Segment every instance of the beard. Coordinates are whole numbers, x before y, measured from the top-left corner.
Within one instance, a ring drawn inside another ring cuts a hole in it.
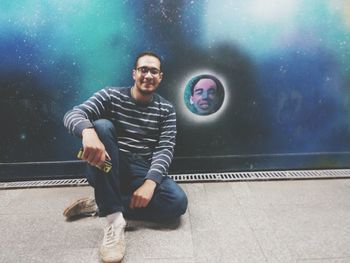
[[[155,84],[156,83],[151,82],[153,83],[141,83],[137,88],[139,92],[143,95],[150,95],[154,93],[157,87]]]
[[[142,95],[150,95],[154,93],[154,90],[150,90],[146,89],[146,90],[140,88],[139,91]]]

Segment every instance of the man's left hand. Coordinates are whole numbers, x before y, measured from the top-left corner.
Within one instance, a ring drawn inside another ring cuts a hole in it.
[[[147,207],[154,193],[154,191],[156,187],[156,182],[153,181],[149,179],[146,179],[144,183],[133,193],[129,207],[133,209],[136,208],[140,208]]]

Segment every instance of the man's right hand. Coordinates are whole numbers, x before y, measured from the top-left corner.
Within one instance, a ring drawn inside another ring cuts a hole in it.
[[[98,165],[102,165],[104,162],[106,158],[111,159],[105,149],[105,147],[99,138],[96,132],[93,128],[87,128],[83,130],[82,135],[83,154],[82,159],[86,161],[90,164],[95,166]]]

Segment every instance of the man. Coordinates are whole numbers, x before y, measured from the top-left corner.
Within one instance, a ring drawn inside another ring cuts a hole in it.
[[[191,84],[191,89],[190,104],[193,105],[193,112],[199,115],[209,115],[217,111],[220,103],[218,93],[218,89],[217,85],[212,76],[208,76],[206,77],[196,78],[192,85]]]
[[[87,178],[90,185],[94,187],[95,198],[99,212],[99,216],[106,216],[107,223],[103,240],[100,250],[101,259],[105,262],[121,262],[125,252],[124,229],[126,224],[124,217],[158,221],[175,219],[185,213],[187,206],[187,197],[181,188],[171,179],[167,175],[168,169],[172,159],[175,144],[176,128],[176,118],[173,106],[167,101],[155,92],[163,77],[160,57],[153,52],[143,52],[136,58],[135,67],[132,72],[134,83],[133,87],[121,88],[105,88],[96,93],[85,102],[65,114],[64,123],[70,132],[82,138],[83,152],[82,159],[88,162]],[[76,202],[66,209],[65,214],[71,215],[88,208],[94,208],[94,200],[83,200]],[[105,160],[109,160],[112,165],[111,171],[106,173],[95,167],[103,165]]]

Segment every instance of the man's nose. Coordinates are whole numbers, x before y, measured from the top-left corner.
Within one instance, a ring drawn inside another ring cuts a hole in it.
[[[150,71],[151,70],[148,70],[145,76],[145,78],[153,78],[153,76]]]
[[[202,99],[208,99],[208,94],[205,90],[202,94]]]

